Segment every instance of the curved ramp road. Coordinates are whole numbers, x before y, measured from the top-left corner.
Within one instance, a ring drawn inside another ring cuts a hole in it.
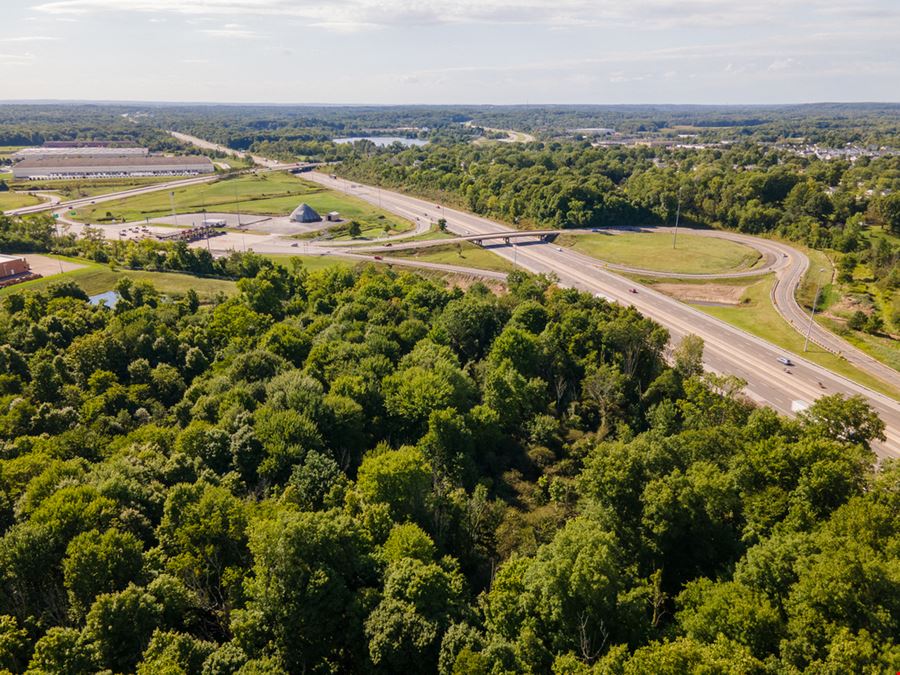
[[[601,268],[594,259],[587,263],[579,254],[552,246],[519,246],[517,256],[518,264],[531,272],[556,274],[561,283],[602,296],[622,304],[631,305],[668,328],[675,341],[692,332],[705,340],[705,365],[714,372],[736,375],[747,381],[746,393],[752,398],[790,415],[792,402],[798,400],[810,402],[826,394],[864,395],[885,422],[887,441],[876,446],[882,456],[900,456],[900,404],[888,397],[868,389],[798,356],[790,355],[796,365],[789,374],[777,360],[785,351],[763,340],[742,331],[649,288],[643,287],[637,295],[630,292],[635,283]],[[447,221],[449,230],[458,234],[481,234],[511,231],[504,226],[491,220],[394,192],[379,190],[313,172],[308,179],[354,195],[404,217],[426,216],[435,220],[443,216]],[[509,260],[513,259],[512,247],[497,248],[494,252]]]

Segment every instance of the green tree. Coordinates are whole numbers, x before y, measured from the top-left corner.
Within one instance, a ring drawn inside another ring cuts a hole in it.
[[[63,565],[65,584],[69,596],[70,610],[75,617],[83,617],[99,594],[120,591],[133,582],[140,582],[143,568],[143,555],[141,542],[132,534],[114,529],[110,529],[103,533],[94,530],[80,534],[69,543]]]
[[[79,629],[55,626],[49,629],[35,644],[33,653],[27,671],[30,675],[41,675],[53,673],[60,675],[81,675],[99,670],[100,666],[96,650]]]
[[[420,450],[406,446],[396,450],[386,450],[382,452],[366,455],[358,471],[357,490],[364,501],[374,504],[381,503],[388,505],[391,516],[395,521],[400,522],[407,518],[423,518],[427,500],[431,491],[432,481],[432,468]]]
[[[838,394],[818,398],[811,406],[800,415],[803,426],[812,434],[823,434],[828,438],[860,444],[867,448],[872,440],[884,440],[884,423],[860,395],[848,397]]]
[[[131,585],[123,591],[98,596],[87,615],[85,630],[85,634],[96,650],[103,666],[117,672],[132,671],[137,664],[155,629],[159,626],[164,610],[156,597],[142,588]]]
[[[250,559],[248,548],[248,518],[244,504],[225,488],[198,483],[192,485],[178,485],[169,490],[158,530],[159,550],[166,570],[181,580],[185,586],[197,595],[202,605],[215,614],[220,614],[223,625],[228,625],[228,612],[233,605],[235,596],[239,596],[244,573]]]
[[[254,561],[252,578],[248,585],[249,601],[247,611],[235,614],[232,626],[239,640],[252,648],[270,643],[289,671],[297,672],[327,661],[345,670],[357,670],[361,664],[360,646],[365,644],[363,637],[364,601],[365,589],[374,583],[374,568],[363,536],[357,525],[346,516],[316,512],[300,513],[282,510],[257,523],[251,534],[250,547]]]
[[[684,377],[688,377],[699,375],[703,372],[703,357],[704,343],[702,338],[692,334],[688,334],[683,337],[674,351],[675,369]]]

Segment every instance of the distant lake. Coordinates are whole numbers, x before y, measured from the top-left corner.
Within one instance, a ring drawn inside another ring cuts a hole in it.
[[[376,145],[381,147],[388,146],[396,142],[406,146],[423,146],[429,142],[416,138],[385,136],[369,136],[365,137],[358,137],[336,138],[332,141],[341,144],[353,143],[357,141],[366,140],[370,141]]]
[[[102,302],[104,302],[108,308],[114,308],[120,298],[116,291],[108,291],[106,292],[90,296],[89,297],[89,303],[92,305],[98,305]]]

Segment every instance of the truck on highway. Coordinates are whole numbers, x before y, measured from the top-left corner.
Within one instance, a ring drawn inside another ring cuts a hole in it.
[[[802,400],[793,400],[791,404],[791,411],[796,414],[808,409],[811,405],[807,402]]]

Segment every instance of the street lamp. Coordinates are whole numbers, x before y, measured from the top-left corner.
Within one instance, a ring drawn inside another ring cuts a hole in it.
[[[804,352],[807,351],[808,344],[813,323],[814,317],[821,288],[821,273],[824,273],[825,269],[820,267],[820,274],[817,282],[817,286],[813,304],[812,306],[810,318],[804,344]]]
[[[678,196],[677,209],[676,214],[675,227],[673,237],[673,249],[677,248],[676,247],[677,239],[677,232],[679,223],[680,215],[681,189],[679,187]]]

